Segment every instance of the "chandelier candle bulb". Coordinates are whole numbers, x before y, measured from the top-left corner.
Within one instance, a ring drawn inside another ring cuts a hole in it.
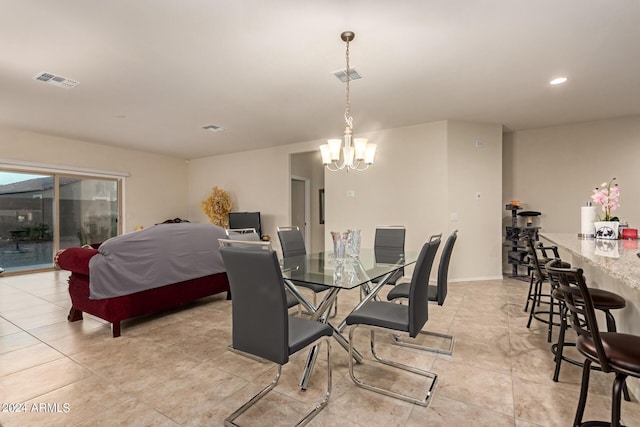
[[[331,155],[331,161],[335,161],[339,160],[342,142],[342,140],[340,139],[329,139],[328,142],[329,151]]]
[[[364,160],[367,147],[367,143],[368,139],[366,138],[355,138],[354,140],[355,152],[355,159],[359,161]]]
[[[331,158],[329,146],[328,144],[324,144],[320,146],[320,147],[323,165],[327,165],[331,163]]]
[[[365,164],[369,165],[373,164],[375,156],[376,150],[376,144],[367,144],[364,160]]]

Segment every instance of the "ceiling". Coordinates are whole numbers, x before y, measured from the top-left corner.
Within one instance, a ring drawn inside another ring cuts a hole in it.
[[[332,73],[345,67],[345,45],[339,33],[350,29],[357,35],[351,45],[351,64],[364,78],[350,83],[355,133],[448,119],[501,124],[509,131],[640,114],[640,1],[634,0],[342,0],[338,1],[262,0],[1,0],[0,27],[0,126],[20,129],[187,158],[195,158],[340,136],[343,130],[345,87]],[[32,79],[43,71],[79,82],[74,88],[65,89]],[[548,82],[561,74],[570,78],[566,84],[552,87]],[[211,123],[225,128],[219,133],[200,128]]]

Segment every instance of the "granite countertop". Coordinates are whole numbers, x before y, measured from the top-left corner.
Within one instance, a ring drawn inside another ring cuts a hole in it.
[[[577,234],[563,233],[540,233],[540,237],[577,256],[583,258],[586,262],[602,269],[612,276],[622,281],[634,289],[640,290],[640,258],[636,254],[640,252],[638,240],[600,240],[579,238]]]

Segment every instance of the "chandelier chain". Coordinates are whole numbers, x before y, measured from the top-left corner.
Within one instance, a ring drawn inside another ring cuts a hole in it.
[[[345,119],[347,126],[351,129],[353,129],[353,119],[350,114],[350,63],[349,58],[350,50],[349,48],[350,44],[348,40],[346,42],[346,102]]]

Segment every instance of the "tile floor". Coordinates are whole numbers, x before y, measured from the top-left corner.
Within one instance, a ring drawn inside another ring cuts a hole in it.
[[[69,303],[66,287],[67,272],[50,272],[0,278],[0,402],[23,404],[27,412],[0,412],[0,426],[222,426],[224,417],[272,379],[275,369],[271,364],[257,362],[226,350],[231,337],[230,319],[231,303],[221,295],[207,298],[180,309],[123,323],[123,337],[112,339],[109,325],[88,315],[81,322],[67,323]],[[456,344],[453,356],[436,355],[384,344],[380,351],[439,374],[439,381],[430,407],[424,408],[373,393],[356,387],[348,376],[346,353],[337,344],[333,345],[333,390],[328,407],[309,425],[346,426],[571,426],[578,395],[581,369],[564,363],[559,384],[551,380],[553,364],[543,325],[537,322],[528,330],[523,306],[528,284],[508,279],[491,281],[452,283],[444,307],[431,305],[427,329],[455,334]],[[321,395],[326,380],[325,359],[320,357],[307,392],[301,392],[297,386],[305,354],[297,356],[284,368],[280,386],[274,392],[237,421],[246,425],[292,425]],[[612,376],[594,371],[586,419],[608,419]],[[367,361],[361,368],[364,375],[373,371],[376,379],[404,389],[426,390],[425,383],[398,377]],[[623,420],[627,426],[640,426],[640,404],[623,402]],[[343,316],[358,300],[358,290],[341,292],[339,299],[339,316]],[[365,334],[357,336],[357,346],[368,356]]]

